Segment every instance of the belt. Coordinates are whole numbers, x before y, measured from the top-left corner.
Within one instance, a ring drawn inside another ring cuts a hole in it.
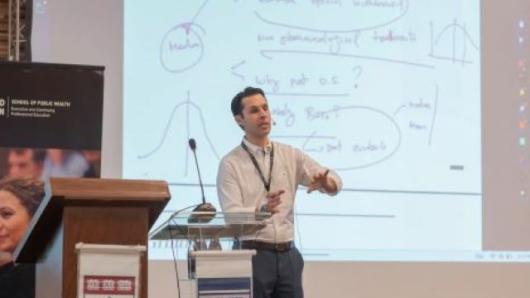
[[[265,242],[261,241],[248,240],[245,240],[241,241],[241,248],[244,249],[268,250],[272,251],[281,252],[289,251],[290,249],[294,248],[294,243],[293,241],[274,243]]]

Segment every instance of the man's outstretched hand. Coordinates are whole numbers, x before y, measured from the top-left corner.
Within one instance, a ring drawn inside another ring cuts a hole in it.
[[[309,184],[307,192],[310,193],[318,189],[322,188],[328,193],[335,193],[337,190],[337,186],[333,179],[329,178],[328,176],[329,172],[329,168],[323,172],[319,173],[318,173],[312,177],[310,184]]]

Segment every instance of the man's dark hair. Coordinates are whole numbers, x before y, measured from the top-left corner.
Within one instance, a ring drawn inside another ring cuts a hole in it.
[[[46,151],[43,149],[20,148],[19,148],[13,148],[9,151],[12,152],[16,155],[22,155],[29,151],[32,153],[32,159],[35,163],[39,164],[43,163],[46,157]]]
[[[258,88],[251,87],[247,87],[242,91],[237,94],[232,100],[231,105],[231,109],[233,116],[239,115],[242,113],[243,107],[242,102],[243,98],[254,95],[259,94],[260,94],[264,97],[266,96],[265,95],[262,89]]]

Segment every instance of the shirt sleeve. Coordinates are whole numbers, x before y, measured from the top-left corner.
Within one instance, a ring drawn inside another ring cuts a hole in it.
[[[296,148],[296,158],[298,162],[297,166],[298,170],[298,180],[301,185],[305,186],[309,186],[311,181],[311,177],[319,173],[329,170],[328,176],[334,181],[337,187],[336,191],[328,194],[333,196],[342,190],[343,185],[342,180],[338,174],[333,170],[322,166],[308,155]],[[322,188],[320,188],[319,191],[324,193],[328,193]]]
[[[217,189],[219,201],[223,212],[231,212],[252,213],[256,212],[256,207],[253,206],[249,207],[245,207],[243,203],[243,197],[241,189],[241,181],[238,181],[237,176],[234,169],[227,161],[223,160],[219,167],[217,178]]]

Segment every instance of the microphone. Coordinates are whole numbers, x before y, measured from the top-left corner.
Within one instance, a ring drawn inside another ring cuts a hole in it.
[[[194,208],[192,213],[187,222],[200,223],[206,223],[210,221],[214,217],[216,212],[216,208],[211,204],[206,202],[204,190],[204,186],[201,177],[200,170],[196,153],[196,142],[193,138],[189,138],[189,146],[193,153],[197,171],[202,197],[202,203],[195,208]]]

